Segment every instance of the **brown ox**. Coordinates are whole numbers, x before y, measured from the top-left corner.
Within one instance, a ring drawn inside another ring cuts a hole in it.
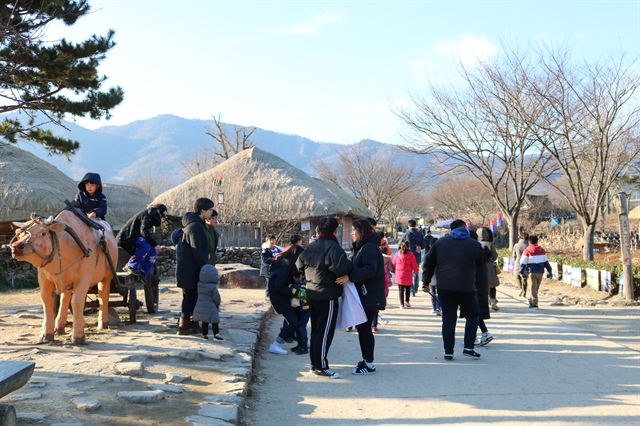
[[[11,243],[12,258],[27,262],[35,266],[38,272],[38,279],[43,307],[44,317],[40,342],[50,342],[54,340],[54,330],[63,335],[66,324],[69,301],[73,312],[73,326],[72,343],[85,344],[84,321],[84,308],[87,292],[93,284],[98,283],[100,307],[98,319],[98,328],[108,328],[108,301],[113,273],[103,249],[99,246],[100,232],[90,228],[76,217],[71,211],[64,210],[50,223],[42,218],[36,218],[24,223],[14,223],[17,227],[15,241]],[[114,265],[116,265],[118,253],[116,240],[111,230],[107,229],[105,233],[106,245]],[[91,251],[87,257],[73,238],[70,232],[65,231],[66,226],[73,229],[85,247]],[[60,309],[54,323],[54,292],[61,295]]]

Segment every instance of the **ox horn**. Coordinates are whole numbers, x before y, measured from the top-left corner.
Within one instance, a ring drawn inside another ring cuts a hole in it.
[[[55,222],[54,221],[54,220],[53,216],[50,216],[44,220],[44,224],[46,225],[50,225]]]
[[[22,228],[26,226],[26,222],[12,222],[12,225],[18,228]]]

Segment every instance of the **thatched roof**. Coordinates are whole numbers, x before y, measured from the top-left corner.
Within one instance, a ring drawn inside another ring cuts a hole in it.
[[[18,220],[27,219],[32,211],[44,215],[50,215],[58,212],[63,208],[65,199],[73,199],[77,190],[75,182],[52,165],[30,153],[11,145],[7,145],[0,142],[0,221]]]
[[[115,228],[119,228],[126,223],[126,221],[136,213],[142,210],[150,204],[151,198],[138,187],[105,183],[103,191],[108,201],[108,212],[106,217],[108,222]]]
[[[298,220],[321,217],[327,215],[349,215],[359,217],[373,216],[371,212],[360,202],[337,186],[312,177],[278,157],[255,147],[243,151],[215,167],[198,175],[158,196],[153,202],[166,204],[171,215],[181,215],[193,209],[194,200],[199,197],[207,197],[213,199],[219,212],[225,221],[292,220]],[[218,205],[217,193],[224,193],[224,205]],[[218,176],[222,177],[222,186],[214,186],[214,179]]]
[[[634,220],[640,220],[640,206],[637,206],[629,212],[629,219]]]
[[[45,216],[56,214],[65,207],[64,201],[74,199],[78,190],[77,183],[52,165],[30,153],[14,146],[0,143],[0,222],[7,221],[28,219],[32,211]],[[117,226],[123,225],[130,216],[146,207],[151,199],[138,188],[124,185],[104,184],[104,192],[108,201],[108,208],[107,219],[112,225]]]

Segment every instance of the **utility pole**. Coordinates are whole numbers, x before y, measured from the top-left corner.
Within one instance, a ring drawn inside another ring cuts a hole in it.
[[[632,267],[630,229],[628,214],[628,209],[627,194],[624,192],[619,192],[619,198],[621,207],[619,216],[620,232],[620,241],[622,261],[622,268],[624,276],[623,286],[624,288],[624,296],[626,301],[630,302],[634,300],[633,274]]]

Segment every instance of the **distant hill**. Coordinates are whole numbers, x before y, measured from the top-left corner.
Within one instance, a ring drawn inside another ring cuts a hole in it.
[[[150,175],[154,176],[161,175],[170,176],[172,186],[183,181],[182,171],[178,161],[188,158],[193,149],[211,146],[212,138],[205,134],[205,130],[213,128],[213,122],[209,120],[186,119],[172,115],[160,115],[150,119],[136,121],[122,126],[107,126],[92,130],[87,129],[73,123],[65,123],[70,131],[54,126],[48,126],[55,134],[80,141],[80,151],[68,161],[58,156],[49,156],[44,149],[36,145],[21,143],[20,147],[51,163],[75,180],[89,170],[99,172],[105,181],[135,184],[138,177]],[[338,149],[345,148],[343,144],[319,142],[301,136],[285,134],[258,128],[252,137],[258,147],[279,157],[313,175],[312,163],[316,159],[333,157]],[[400,155],[415,163],[417,167],[424,166],[424,157],[399,152],[397,146],[370,140],[358,142],[382,154],[382,159]],[[228,133],[234,135],[235,124],[225,124]]]

